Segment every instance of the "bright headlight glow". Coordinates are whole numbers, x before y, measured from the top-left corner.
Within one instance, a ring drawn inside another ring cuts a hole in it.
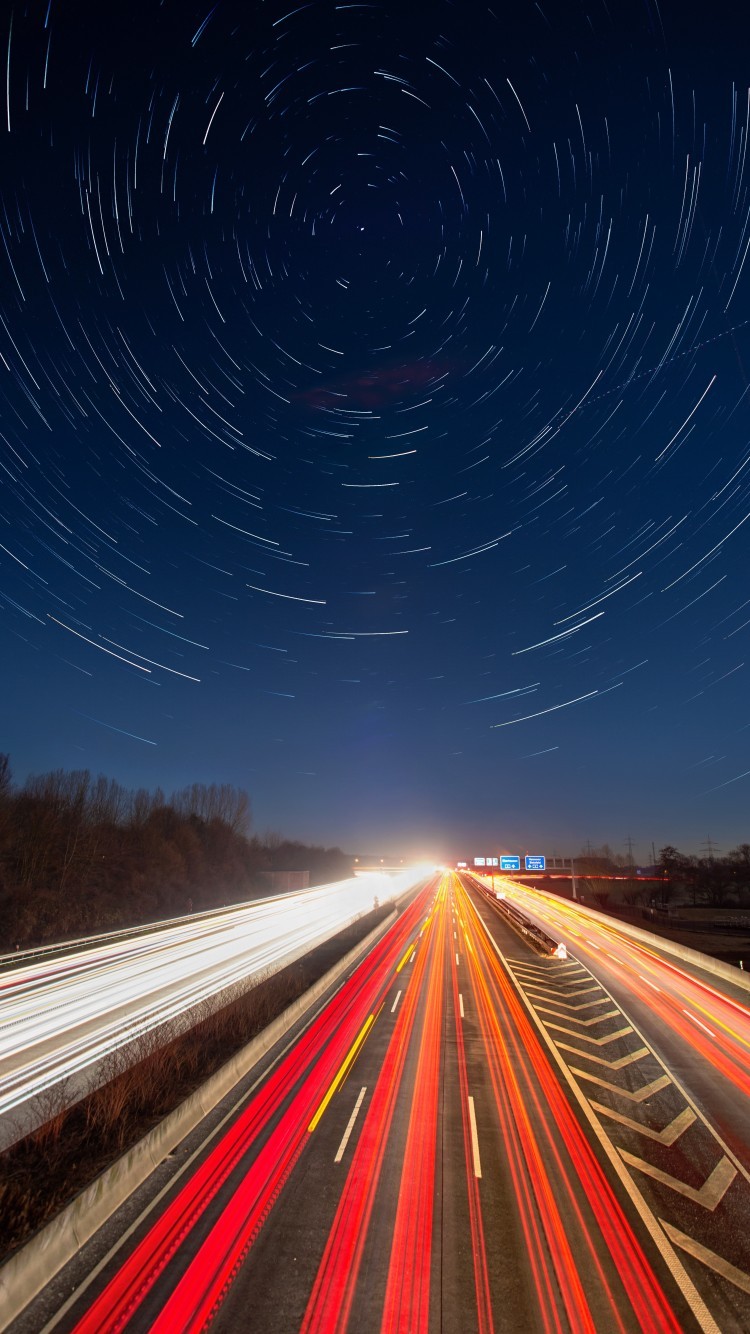
[[[97,1063],[139,1037],[172,1022],[186,1022],[193,1008],[235,986],[247,987],[300,958],[378,904],[388,903],[424,879],[431,869],[419,865],[391,875],[377,873],[169,922],[150,930],[99,937],[94,945],[64,952],[41,950],[28,955],[24,964],[0,974],[0,1118],[63,1079],[72,1077],[73,1101],[83,1093]],[[0,1127],[0,1146],[8,1141],[9,1126]]]

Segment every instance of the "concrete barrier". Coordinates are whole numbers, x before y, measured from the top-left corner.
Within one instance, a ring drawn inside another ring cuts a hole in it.
[[[673,955],[687,963],[730,982],[735,986],[743,990],[750,991],[750,976],[741,969],[730,964],[668,938],[630,924],[622,920],[578,904],[578,908],[589,915],[595,921],[605,921],[620,932],[654,948]]]
[[[0,1331],[9,1325],[178,1144],[254,1066],[352,965],[362,958],[397,918],[396,909],[250,1042],[238,1052],[209,1079],[100,1176],[0,1268]]]

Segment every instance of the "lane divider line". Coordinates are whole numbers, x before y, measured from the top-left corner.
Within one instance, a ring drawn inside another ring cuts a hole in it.
[[[482,1174],[479,1150],[474,1100],[472,1096],[468,1096],[468,1103],[471,1133],[472,1151],[475,1177],[482,1179]]]
[[[366,1086],[363,1086],[360,1092],[334,1159],[335,1164],[341,1162],[360,1109],[366,1093]]]
[[[459,993],[459,1004],[461,1019],[465,1018],[464,1006],[463,997],[461,993]]]
[[[398,1004],[400,998],[402,994],[401,989],[397,993],[391,1008],[391,1013],[394,1013]]]

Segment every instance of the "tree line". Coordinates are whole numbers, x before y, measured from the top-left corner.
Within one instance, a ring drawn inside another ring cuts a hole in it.
[[[687,902],[695,906],[720,907],[731,906],[750,907],[750,843],[742,843],[722,857],[711,855],[702,857],[683,853],[672,845],[666,845],[659,851],[654,871],[660,881],[644,884],[638,881],[632,861],[623,865],[606,843],[600,848],[587,847],[574,859],[578,878],[591,877],[592,896],[596,901],[608,902],[612,895],[594,879],[602,875],[632,875],[632,879],[622,891],[623,902],[632,905],[653,900],[664,907],[671,901]]]
[[[351,874],[352,859],[337,848],[312,847],[272,833],[251,836],[251,808],[248,793],[226,784],[192,784],[166,797],[162,790],[127,789],[113,779],[84,770],[51,772],[29,778],[20,786],[14,784],[8,756],[0,754],[0,952],[134,925],[256,897],[267,891],[261,872],[272,870],[310,870],[310,884],[326,883]]]
[[[713,856],[699,857],[682,853],[672,845],[665,846],[659,853],[658,873],[663,877],[658,898],[665,904],[677,896],[683,900],[687,897],[692,904],[714,907],[737,906],[750,906],[750,843],[742,843],[722,857]]]

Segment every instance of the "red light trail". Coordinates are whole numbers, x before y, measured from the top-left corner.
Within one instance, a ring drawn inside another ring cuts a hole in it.
[[[283,1266],[273,1267],[286,1226],[302,1217],[304,1240],[295,1245],[295,1276],[277,1327],[307,1334],[343,1334],[365,1326],[389,1334],[423,1334],[442,1326],[491,1334],[504,1327],[562,1331],[675,1334],[692,1327],[716,1334],[727,1311],[710,1285],[713,1252],[684,1234],[684,1219],[662,1223],[627,1191],[558,1070],[530,1004],[533,977],[562,980],[581,964],[550,959],[551,972],[476,891],[449,872],[426,887],[277,1063],[93,1300],[68,1328],[82,1334],[148,1329],[158,1334],[232,1328],[232,1309],[275,1286],[282,1312]],[[688,978],[702,1002],[737,1028],[739,1006]],[[609,1023],[614,1042],[624,1030],[620,1010],[603,1009],[587,993],[580,1005],[596,1015],[579,1023]],[[671,1242],[704,1260],[703,1276],[664,1259]],[[680,1036],[700,1058],[711,1039],[683,1014]],[[736,1169],[721,1166],[717,1202],[735,1181]],[[446,1254],[464,1257],[450,1269],[453,1290],[445,1292]],[[722,1271],[741,1292],[740,1268],[727,1262]],[[492,938],[498,930],[512,957],[507,962]],[[559,1061],[574,1047],[558,1041]],[[595,1070],[611,1063],[592,1054]],[[265,1324],[275,1331],[273,1302]],[[553,1001],[574,1014],[579,1005]]]

